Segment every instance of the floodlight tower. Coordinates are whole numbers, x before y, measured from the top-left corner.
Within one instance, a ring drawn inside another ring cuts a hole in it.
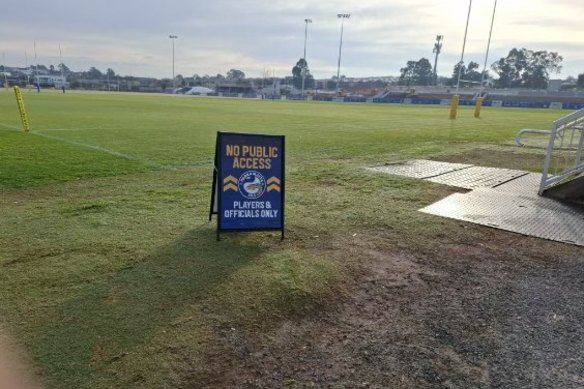
[[[176,87],[175,72],[175,40],[179,38],[178,37],[177,35],[169,35],[170,40],[171,38],[172,44],[172,67],[173,87],[173,92]]]
[[[307,37],[308,25],[308,24],[313,22],[310,18],[304,19],[305,23],[305,27],[304,48],[304,52],[303,57],[305,65],[305,66],[302,70],[302,96],[304,97],[305,84],[306,70],[307,65],[306,58]]]
[[[437,35],[436,37],[436,41],[434,46],[433,53],[435,53],[434,72],[434,85],[437,85],[437,68],[438,58],[441,52],[442,47],[443,45],[442,40],[443,42],[443,35]]]
[[[336,90],[336,94],[339,94],[340,72],[341,58],[342,48],[343,38],[344,20],[350,18],[350,14],[345,13],[345,14],[338,13],[337,16],[341,21],[341,33],[340,38],[339,53],[338,60],[337,77]]]

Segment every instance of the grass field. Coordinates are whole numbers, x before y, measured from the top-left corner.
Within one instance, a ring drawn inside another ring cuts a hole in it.
[[[33,132],[22,134],[13,94],[4,90],[0,97],[0,324],[26,350],[43,384],[51,388],[185,387],[188,375],[203,381],[224,373],[204,366],[231,330],[250,336],[267,333],[285,321],[311,317],[351,293],[351,282],[367,267],[369,247],[431,252],[446,239],[468,241],[484,239],[487,228],[462,228],[459,222],[434,218],[416,211],[450,193],[453,189],[425,182],[372,174],[363,167],[417,157],[465,161],[480,164],[538,171],[544,161],[540,150],[519,150],[510,144],[519,128],[547,128],[563,111],[485,108],[481,120],[472,119],[472,109],[461,108],[459,121],[449,121],[447,107],[242,100],[100,93],[23,93]],[[215,223],[207,223],[215,136],[217,130],[282,134],[287,136],[287,239],[282,242],[273,233],[235,234],[215,242]],[[577,253],[576,249],[533,239],[525,250]]]

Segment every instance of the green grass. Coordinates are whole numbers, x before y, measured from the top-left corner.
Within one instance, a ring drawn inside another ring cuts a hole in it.
[[[473,119],[471,109],[461,108],[459,121],[449,121],[447,107],[258,101],[96,93],[23,93],[33,130],[28,135],[18,131],[19,121],[12,93],[0,92],[0,321],[25,346],[36,363],[40,378],[48,388],[158,387],[180,382],[182,372],[203,363],[205,352],[214,346],[220,326],[236,327],[247,333],[261,332],[283,320],[314,313],[346,290],[352,271],[366,265],[368,247],[406,247],[429,251],[447,236],[463,240],[480,237],[480,227],[461,232],[456,222],[435,219],[415,211],[450,192],[447,188],[420,181],[375,175],[364,170],[364,166],[417,157],[450,156],[478,148],[497,150],[502,156],[514,150],[506,146],[519,128],[547,128],[563,111],[484,108],[483,119]],[[220,243],[214,240],[214,223],[207,223],[215,134],[219,129],[287,135],[287,240],[280,242],[276,233],[228,234]],[[517,169],[510,160],[501,160],[499,165]],[[212,374],[199,365],[200,374]]]

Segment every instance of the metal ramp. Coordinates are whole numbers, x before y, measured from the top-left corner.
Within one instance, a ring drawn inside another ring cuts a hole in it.
[[[520,234],[576,245],[584,246],[584,206],[566,203],[538,195],[538,190],[543,179],[543,174],[516,170],[502,169],[424,160],[416,160],[372,168],[368,170],[382,173],[418,179],[465,189],[471,189],[470,192],[453,194],[438,202],[419,210],[428,214],[469,222]]]
[[[556,186],[565,185],[571,181],[576,180],[584,175],[584,162],[583,158],[584,140],[584,108],[570,114],[554,122],[551,130],[542,177],[539,190],[539,195],[549,195]],[[584,186],[579,181],[573,181],[584,190]]]
[[[512,188],[504,188],[506,183],[499,188],[480,188],[464,194],[457,193],[420,210],[421,212],[452,219],[464,221],[529,236],[565,243],[584,246],[584,208],[579,208],[551,199],[539,196],[536,194],[537,184],[532,187],[531,193],[518,193]]]

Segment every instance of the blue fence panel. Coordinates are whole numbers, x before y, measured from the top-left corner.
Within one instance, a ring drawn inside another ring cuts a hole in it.
[[[318,96],[314,96],[313,100],[318,101],[332,101],[332,96],[320,96],[316,95]]]
[[[545,109],[551,107],[552,101],[538,102],[512,101],[503,101],[501,107],[528,108],[534,108]],[[440,105],[442,101],[436,98],[408,98],[408,103],[419,105]],[[370,100],[374,103],[393,104],[403,104],[406,99],[395,97],[373,98]],[[584,102],[563,102],[563,109],[576,110],[584,108]],[[343,102],[354,103],[365,103],[369,100],[364,97],[348,96],[343,98]],[[317,95],[313,97],[313,101],[333,101],[333,96],[327,95]],[[459,106],[475,106],[476,100],[460,100]],[[264,98],[267,99],[280,100],[280,95],[265,95]],[[482,105],[488,107],[493,107],[493,100],[484,100]],[[304,97],[294,96],[288,96],[287,100],[304,100]],[[224,93],[223,96],[228,97],[238,97],[237,93]],[[258,97],[256,94],[244,94],[243,97],[252,98]],[[217,93],[209,93],[208,96],[217,96]]]
[[[402,98],[374,98],[373,101],[375,103],[394,103],[398,104],[403,103],[404,99]]]
[[[344,102],[345,102],[364,103],[365,102],[368,100],[364,97],[348,96],[344,98]]]
[[[511,101],[504,101],[503,103],[503,107],[507,107],[528,108],[549,108],[549,107],[551,103],[549,102],[531,102]]]
[[[439,99],[430,99],[414,98],[416,99],[411,99],[412,104],[420,104],[433,105],[440,104],[441,100]]]
[[[569,109],[578,110],[584,108],[584,103],[573,103],[569,102],[571,103],[563,103],[563,109]]]

